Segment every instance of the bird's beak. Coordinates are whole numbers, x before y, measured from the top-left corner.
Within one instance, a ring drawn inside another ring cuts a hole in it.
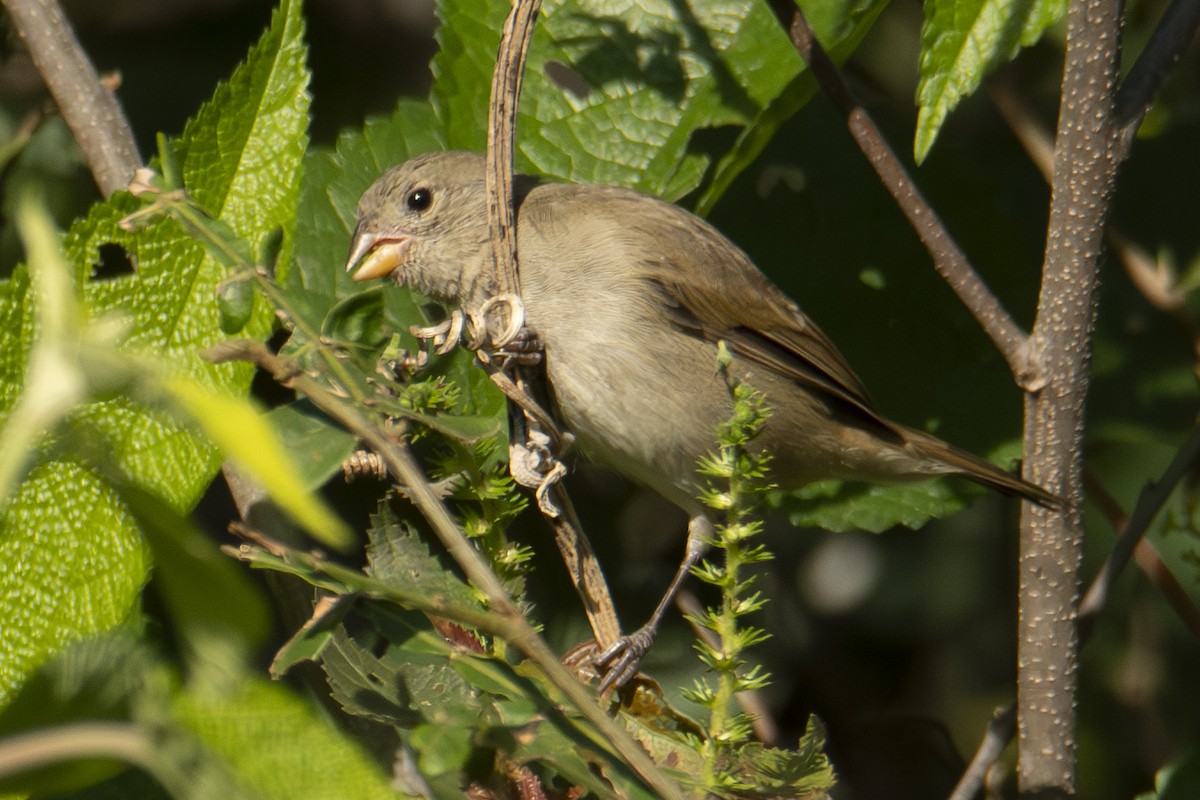
[[[352,272],[353,281],[363,281],[388,276],[405,263],[408,250],[411,244],[411,237],[400,233],[383,235],[363,230],[360,225],[353,238],[346,266],[347,272]]]

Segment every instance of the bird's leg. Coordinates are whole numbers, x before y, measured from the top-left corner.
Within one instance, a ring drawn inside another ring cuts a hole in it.
[[[696,515],[689,521],[688,536],[684,558],[662,599],[645,625],[630,635],[620,639],[597,656],[595,662],[599,672],[604,676],[600,685],[600,692],[603,696],[610,688],[622,686],[637,674],[642,659],[653,644],[666,611],[672,604],[688,574],[710,548],[715,531],[712,522],[704,515]]]

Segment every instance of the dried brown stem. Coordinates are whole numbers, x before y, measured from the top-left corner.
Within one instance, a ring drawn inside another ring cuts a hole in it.
[[[1118,166],[1113,151],[1116,129],[1113,111],[1120,50],[1120,0],[1072,0],[1068,12],[1068,35],[1055,154],[1053,187],[1043,279],[1031,345],[1034,357],[1042,363],[1045,385],[1027,393],[1025,405],[1025,478],[1067,499],[1068,506],[1058,510],[1027,504],[1023,505],[1020,548],[1018,666],[1018,786],[1028,796],[1061,796],[1075,792],[1076,726],[1075,700],[1078,639],[1076,618],[1083,533],[1081,516],[1083,408],[1088,386],[1095,299],[1104,231]]]
[[[127,186],[141,162],[129,123],[113,93],[102,84],[94,68],[76,38],[56,0],[3,0],[16,29],[24,41],[36,67],[54,97],[60,112],[68,124],[87,160],[100,191],[106,197]]]
[[[490,104],[486,172],[487,208],[494,262],[493,284],[496,294],[520,295],[519,268],[513,188],[513,159],[515,136],[515,121],[526,59],[541,0],[515,0],[502,33],[493,80]],[[594,635],[602,650],[620,637],[620,627],[614,603],[594,552],[583,531],[570,499],[560,483],[551,490],[555,503],[563,512],[549,521],[572,580],[582,599]],[[553,425],[539,408],[528,408],[532,397],[546,395],[535,390],[536,377],[518,367],[514,389],[527,400],[518,404],[505,386],[507,379],[502,373],[493,373],[493,378],[509,395],[509,414],[529,414],[531,424],[537,424],[548,432]]]
[[[1024,385],[1033,379],[1027,355],[1027,336],[987,286],[916,185],[867,112],[854,97],[838,69],[818,41],[802,13],[796,9],[790,28],[790,37],[821,87],[845,117],[851,134],[933,258],[935,268],[981,325],[1005,359],[1018,382]]]
[[[519,294],[519,283],[515,214],[513,199],[513,163],[515,140],[515,120],[523,78],[525,60],[540,5],[540,0],[514,0],[503,31],[492,82],[486,162],[486,183],[488,216],[495,262],[495,285],[497,294]]]

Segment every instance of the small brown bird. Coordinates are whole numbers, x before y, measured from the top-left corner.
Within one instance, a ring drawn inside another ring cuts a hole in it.
[[[754,266],[747,255],[706,222],[677,206],[622,188],[545,182],[519,175],[516,185],[518,257],[526,326],[544,345],[544,365],[558,413],[585,456],[661,493],[690,514],[688,560],[647,626],[600,656],[608,685],[624,683],[633,673],[686,569],[702,554],[713,528],[700,501],[697,460],[715,447],[715,430],[732,412],[728,388],[716,369],[718,342],[724,342],[734,359],[729,371],[763,393],[772,414],[757,444],[772,453],[771,478],[785,489],[828,477],[888,483],[951,474],[1045,505],[1058,505],[1054,495],[921,431],[886,420],[875,411],[860,380],[823,332]],[[422,155],[389,170],[362,195],[348,266],[357,281],[387,276],[429,295],[472,310],[493,294],[483,157],[463,151]]]

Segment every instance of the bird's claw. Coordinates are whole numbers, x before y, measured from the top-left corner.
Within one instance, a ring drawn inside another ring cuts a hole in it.
[[[622,687],[638,674],[642,659],[650,649],[657,633],[646,626],[631,634],[619,639],[594,658],[594,664],[598,672],[603,675],[599,689],[601,695],[606,694],[610,689]]]
[[[544,346],[535,332],[523,326],[517,333],[502,345],[498,347],[497,353],[502,359],[502,366],[506,369],[511,366],[535,366],[541,363],[544,353]]]

